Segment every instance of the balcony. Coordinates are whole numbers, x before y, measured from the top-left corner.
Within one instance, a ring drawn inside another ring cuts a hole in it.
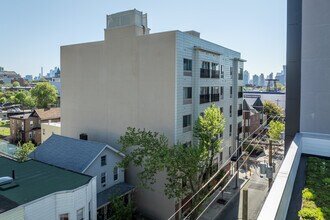
[[[243,80],[243,73],[239,73],[238,76],[238,80]]]
[[[241,109],[239,110],[238,111],[238,116],[242,116],[242,109]]]
[[[238,98],[242,98],[243,96],[243,92],[238,92]]]
[[[200,104],[207,103],[208,103],[210,99],[210,95],[208,94],[204,95],[200,95]]]
[[[211,102],[215,102],[219,101],[219,94],[211,94]]]
[[[200,78],[210,78],[210,69],[205,69],[201,68],[200,71]]]
[[[211,78],[219,78],[220,76],[220,71],[218,70],[212,70],[212,72],[211,70],[212,74]]]

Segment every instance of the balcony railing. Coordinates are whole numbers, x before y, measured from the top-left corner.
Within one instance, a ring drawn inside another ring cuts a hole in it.
[[[242,109],[238,110],[238,116],[242,116],[242,110],[240,110]]]
[[[220,76],[220,71],[218,70],[213,70],[211,71],[212,73],[211,77],[214,78],[219,78]]]
[[[207,103],[209,102],[210,96],[211,95],[207,94],[205,95],[200,95],[200,104]]]
[[[243,80],[243,75],[244,74],[240,73],[238,75],[238,80]]]
[[[205,69],[201,68],[200,71],[200,78],[210,78],[210,69]]]
[[[211,94],[211,102],[214,102],[219,101],[219,94]]]
[[[238,92],[238,98],[242,98],[243,96],[243,92]]]

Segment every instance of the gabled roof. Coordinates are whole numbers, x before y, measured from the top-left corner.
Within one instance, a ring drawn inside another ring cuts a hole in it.
[[[250,107],[246,101],[247,100],[243,99],[243,110],[246,111],[250,111]]]
[[[255,108],[256,107],[263,107],[263,104],[260,98],[261,97],[258,97],[252,106]]]
[[[44,109],[35,109],[31,114],[31,116],[35,114],[37,114],[40,119],[40,120],[44,120],[59,119],[61,116],[61,112],[60,108],[46,108]]]
[[[49,138],[27,157],[57,166],[74,171],[82,173],[90,166],[97,157],[103,150],[107,148],[120,155],[125,156],[119,150],[112,147],[106,144],[92,141],[80,140],[54,134]]]
[[[70,171],[34,160],[29,160],[25,162],[19,162],[4,157],[0,157],[0,176],[12,176],[12,171],[15,170],[15,178],[12,183],[10,183],[0,186],[0,213],[4,212],[11,209],[56,192],[67,190],[73,190],[89,183],[92,178],[91,176]]]

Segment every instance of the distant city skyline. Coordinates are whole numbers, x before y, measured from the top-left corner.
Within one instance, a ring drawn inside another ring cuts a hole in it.
[[[252,74],[268,73],[279,71],[286,62],[286,0],[272,1],[254,0],[248,1],[240,0],[235,2],[222,0],[203,4],[199,1],[193,0],[188,3],[179,1],[169,1],[165,4],[143,0],[138,2],[133,0],[122,1],[108,0],[100,0],[92,3],[87,0],[76,0],[68,1],[64,0],[50,1],[37,0],[25,1],[13,0],[1,2],[0,25],[3,34],[0,35],[0,47],[5,53],[0,53],[0,65],[6,69],[15,71],[23,76],[29,74],[35,76],[39,74],[42,66],[45,74],[56,66],[60,67],[60,46],[93,41],[100,41],[104,39],[104,32],[106,15],[135,8],[148,14],[149,26],[152,33],[163,32],[173,30],[194,30],[201,33],[201,38],[240,52],[243,59],[248,60],[244,68]]]

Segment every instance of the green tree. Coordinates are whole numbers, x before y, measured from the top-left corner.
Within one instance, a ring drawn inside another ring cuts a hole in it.
[[[1,97],[0,100],[0,104],[6,103],[7,99],[5,97]]]
[[[12,83],[13,87],[17,87],[20,86],[19,82],[17,81],[15,81]]]
[[[268,133],[267,133],[270,138],[274,140],[280,140],[280,136],[281,132],[283,132],[285,128],[285,125],[279,121],[276,121],[272,120],[271,122],[270,120],[269,126]]]
[[[23,105],[29,108],[32,108],[36,106],[35,100],[31,95],[27,95],[29,96],[26,96],[24,100],[24,104]]]
[[[26,157],[35,149],[35,145],[30,141],[26,143],[25,142],[22,146],[20,143],[18,143],[16,153],[15,151],[15,155],[18,161],[23,162],[29,159]]]
[[[48,104],[55,104],[57,99],[57,92],[54,85],[49,85],[51,84],[47,82],[45,83],[38,83],[35,87],[31,89],[31,95],[35,100],[37,109],[38,108],[46,108]]]
[[[126,168],[130,163],[134,166],[143,168],[142,171],[137,173],[141,187],[152,189],[152,184],[156,183],[156,175],[164,170],[168,174],[165,183],[165,193],[168,198],[173,198],[182,199],[198,191],[206,180],[211,176],[214,156],[222,150],[221,145],[221,140],[217,137],[224,131],[224,120],[219,108],[212,105],[204,111],[204,117],[199,117],[194,126],[194,137],[198,139],[198,144],[191,146],[185,146],[180,143],[174,146],[168,146],[168,140],[165,136],[155,132],[132,128],[128,128],[125,135],[121,136],[119,142],[122,146],[122,149],[126,156],[120,165]],[[203,195],[203,192],[192,200],[194,206]]]
[[[133,219],[133,215],[135,211],[132,201],[130,200],[129,200],[126,205],[124,199],[125,198],[116,196],[116,197],[110,199],[111,209],[112,216],[111,219],[114,220],[129,220]]]
[[[279,107],[274,103],[270,101],[266,101],[262,104],[264,104],[264,115],[265,113],[268,117],[270,116],[279,115],[283,116],[284,111],[283,110],[283,109]]]
[[[15,93],[15,103],[18,103],[23,105],[24,104],[24,100],[25,100],[28,94],[28,92],[24,90],[22,90]]]

